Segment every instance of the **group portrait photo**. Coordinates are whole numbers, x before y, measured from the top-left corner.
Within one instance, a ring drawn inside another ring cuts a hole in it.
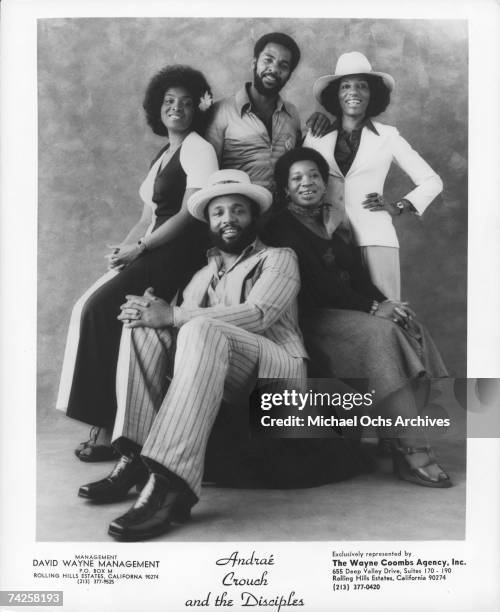
[[[466,457],[464,385],[457,382],[467,377],[468,29],[464,20],[289,18],[97,18],[37,19],[38,146],[37,539],[43,541],[112,542],[458,540],[465,539]],[[371,398],[353,412],[360,416],[353,429],[331,428],[327,435],[250,436],[249,399],[256,386],[269,379],[307,389],[325,386]],[[371,426],[358,424],[362,415],[373,418]]]

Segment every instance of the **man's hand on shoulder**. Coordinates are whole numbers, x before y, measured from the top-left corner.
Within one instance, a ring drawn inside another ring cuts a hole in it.
[[[331,126],[331,122],[327,116],[320,112],[315,112],[306,120],[306,128],[311,131],[312,136],[317,137],[321,137],[325,135],[329,130]]]
[[[131,328],[138,327],[163,328],[173,324],[173,307],[162,299],[155,296],[152,288],[147,288],[143,296],[127,295],[126,301],[121,307],[121,312],[118,319],[124,323],[125,327]]]

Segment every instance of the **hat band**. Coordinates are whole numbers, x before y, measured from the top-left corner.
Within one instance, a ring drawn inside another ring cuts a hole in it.
[[[234,180],[222,180],[214,183],[211,185],[227,184],[231,183],[244,184],[240,181]]]

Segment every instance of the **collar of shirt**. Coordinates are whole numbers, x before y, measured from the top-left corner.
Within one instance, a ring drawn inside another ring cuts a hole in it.
[[[265,248],[264,244],[260,240],[258,237],[252,243],[247,246],[227,270],[225,270],[225,274],[229,273],[234,267],[247,258]],[[222,257],[220,251],[217,247],[213,247],[207,251],[208,265],[213,269],[214,277],[219,278],[219,272],[221,271],[223,263]]]
[[[252,111],[252,103],[248,93],[251,83],[245,83],[244,87],[236,93],[235,97],[236,105],[241,115],[241,116],[246,112]],[[276,111],[280,112],[283,111],[292,116],[287,109],[284,100],[278,95],[276,106]]]
[[[370,118],[365,118],[358,128],[359,131],[364,127],[370,130],[378,136],[380,135],[374,125]],[[328,132],[332,132],[336,130],[340,133],[342,130],[342,126],[340,121],[337,118],[332,124]]]

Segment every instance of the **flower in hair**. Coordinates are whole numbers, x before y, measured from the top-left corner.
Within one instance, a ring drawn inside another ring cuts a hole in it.
[[[202,97],[201,95],[200,101],[198,107],[200,111],[204,112],[208,110],[212,105],[213,103],[213,99],[209,92],[207,91],[206,90]]]

